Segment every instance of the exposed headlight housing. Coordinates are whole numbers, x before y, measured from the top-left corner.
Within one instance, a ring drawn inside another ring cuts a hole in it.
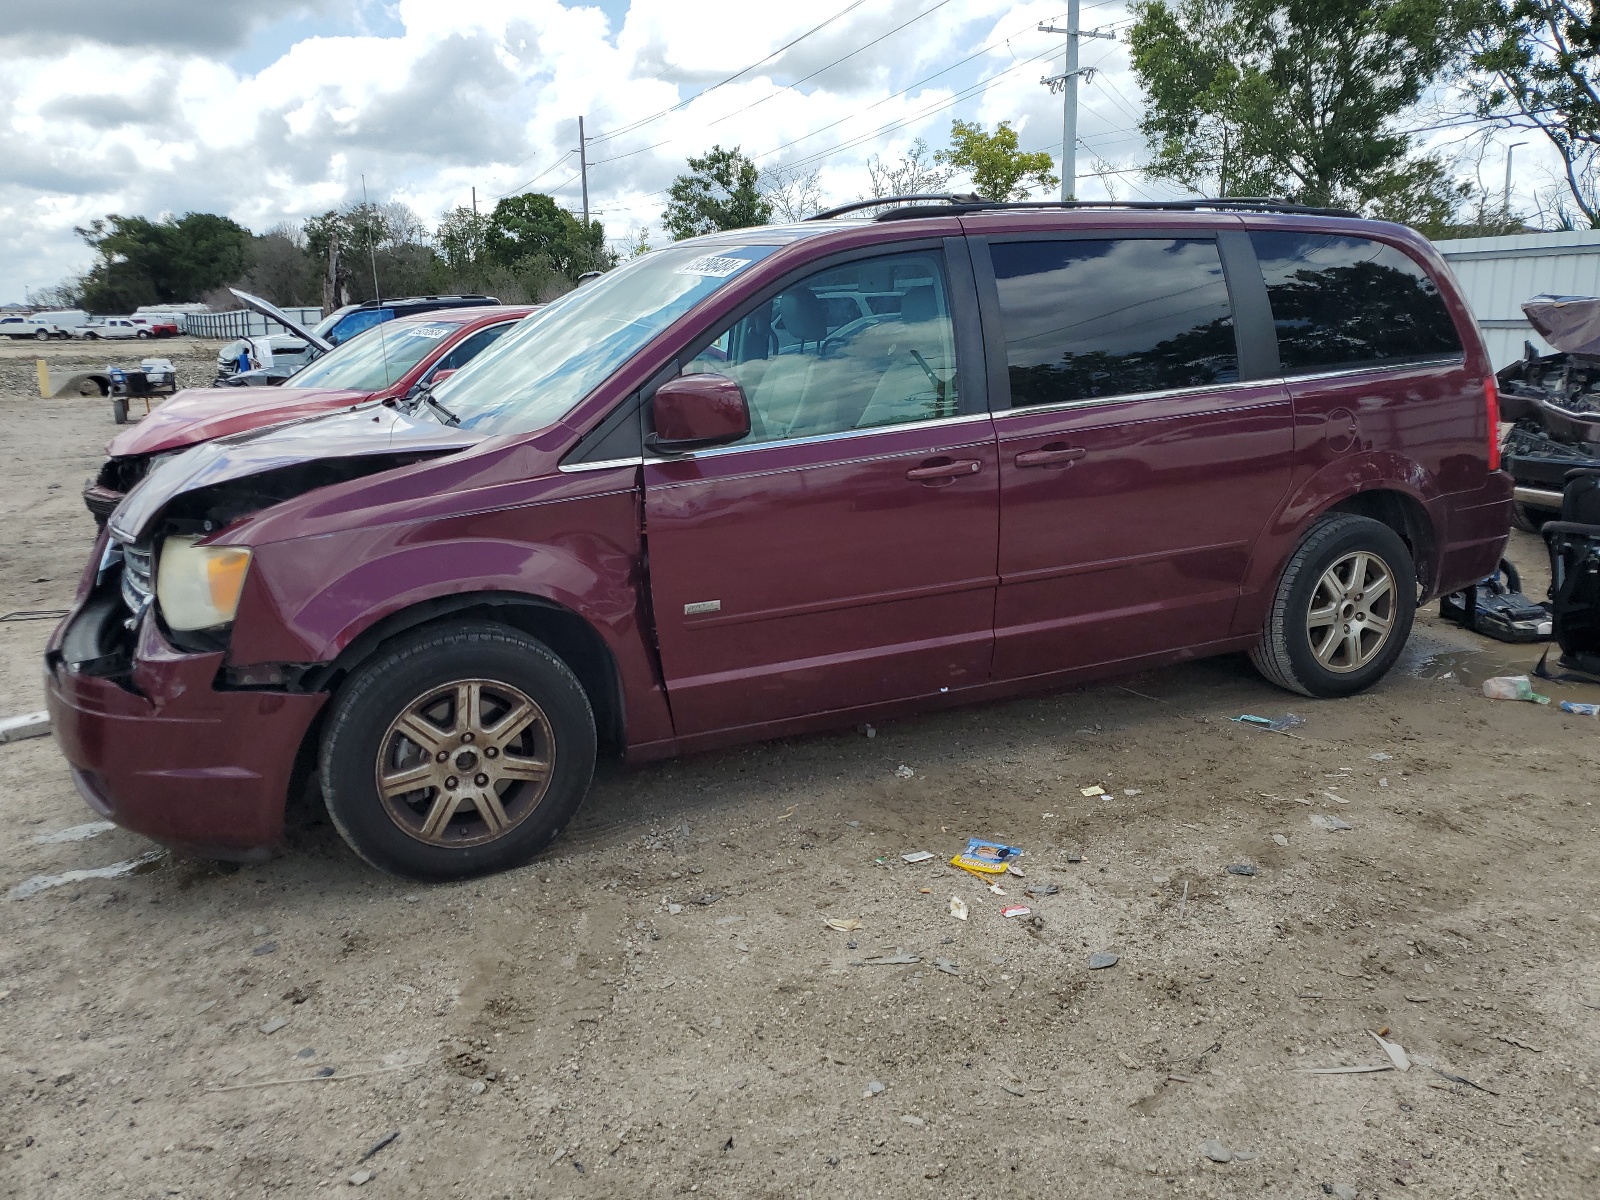
[[[229,624],[234,620],[252,552],[245,548],[222,546],[198,546],[196,536],[168,536],[162,543],[156,577],[156,592],[162,616],[171,629],[187,632],[215,629]]]

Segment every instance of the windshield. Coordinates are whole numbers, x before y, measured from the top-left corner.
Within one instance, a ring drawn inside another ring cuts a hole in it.
[[[746,268],[776,250],[776,245],[718,246],[712,254],[703,247],[671,247],[645,255],[560,298],[523,322],[433,391],[438,401],[460,419],[462,427],[493,434],[529,432],[555,423],[659,333]]]
[[[362,335],[340,345],[295,375],[291,385],[297,388],[321,388],[378,391],[392,385],[460,327],[453,324],[398,324],[390,322],[378,326]]]

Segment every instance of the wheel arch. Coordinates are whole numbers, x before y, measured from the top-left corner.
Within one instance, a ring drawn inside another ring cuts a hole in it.
[[[1440,542],[1432,519],[1423,503],[1413,495],[1399,489],[1379,486],[1350,494],[1324,508],[1301,530],[1301,539],[1316,520],[1333,513],[1347,513],[1375,520],[1389,527],[1406,545],[1411,555],[1419,584],[1425,595],[1430,594],[1437,579]]]
[[[1439,529],[1430,509],[1431,494],[1416,485],[1419,469],[1396,456],[1367,456],[1340,462],[1296,485],[1257,540],[1233,625],[1234,634],[1247,635],[1261,630],[1280,578],[1289,561],[1319,520],[1337,512],[1375,519],[1395,532],[1410,551],[1423,597],[1431,597],[1438,582],[1444,531]],[[1431,485],[1431,478],[1423,472],[1420,482]]]
[[[302,681],[306,690],[335,691],[344,678],[396,637],[429,625],[466,619],[480,619],[510,626],[542,642],[571,669],[582,685],[595,715],[597,734],[602,748],[619,753],[626,743],[626,720],[620,669],[611,647],[590,622],[572,609],[542,597],[507,591],[482,591],[427,599],[383,616],[351,640],[330,663],[322,664]]]

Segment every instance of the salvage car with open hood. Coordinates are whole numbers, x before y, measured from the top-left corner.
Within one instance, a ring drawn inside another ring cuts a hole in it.
[[[1579,469],[1600,469],[1600,297],[1540,295],[1521,305],[1531,324],[1557,351],[1543,356],[1529,342],[1524,357],[1498,372],[1501,416],[1512,424],[1502,447],[1503,460],[1515,484],[1515,524],[1526,531],[1537,532],[1543,524],[1560,516],[1567,473]]]
[[[1244,651],[1271,683],[1309,696],[1350,696],[1382,678],[1403,648],[1417,601],[1480,579],[1498,562],[1506,539],[1511,483],[1495,466],[1494,379],[1476,326],[1433,248],[1409,229],[1267,201],[1018,207],[953,196],[870,201],[886,211],[711,235],[639,257],[535,313],[435,390],[206,442],[161,459],[115,509],[46,654],[48,700],[58,742],[89,805],[127,827],[196,853],[249,858],[280,844],[286,797],[315,781],[340,835],[371,864],[417,878],[458,878],[524,863],[562,831],[586,793],[599,749],[637,761]]]
[[[367,400],[401,399],[448,379],[537,306],[480,306],[402,317],[374,327],[335,348],[297,373],[291,386],[255,389],[221,388],[183,390],[107,444],[107,460],[84,488],[85,505],[102,522],[155,460],[204,441],[322,413],[334,412]]]

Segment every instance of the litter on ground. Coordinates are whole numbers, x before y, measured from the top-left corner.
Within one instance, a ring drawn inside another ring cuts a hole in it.
[[[966,849],[951,860],[951,864],[961,869],[984,876],[1005,873],[1010,859],[1022,856],[1023,852],[1018,848],[999,843],[971,837],[968,842]]]
[[[1534,691],[1529,676],[1524,675],[1489,678],[1482,683],[1482,694],[1489,699],[1524,701],[1545,705],[1550,704],[1550,698]]]

